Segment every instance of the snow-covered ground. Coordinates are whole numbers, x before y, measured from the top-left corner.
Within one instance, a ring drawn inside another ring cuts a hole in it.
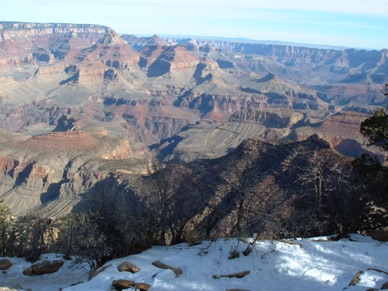
[[[29,277],[22,274],[22,270],[32,265],[19,258],[9,258],[14,264],[10,269],[0,274],[0,286],[30,288],[34,291],[57,291],[61,287],[65,291],[94,290],[112,290],[112,280],[125,279],[141,283],[147,283],[151,285],[150,290],[222,290],[230,289],[257,290],[346,290],[353,291],[371,288],[380,289],[384,282],[388,282],[388,243],[375,241],[368,237],[357,235],[351,235],[351,239],[343,239],[339,241],[329,241],[324,237],[320,238],[297,240],[294,245],[288,241],[284,242],[276,241],[260,241],[255,244],[253,250],[247,257],[242,254],[248,243],[237,239],[220,239],[213,241],[205,241],[200,244],[193,246],[182,244],[166,247],[154,247],[140,254],[114,260],[105,264],[107,268],[91,280],[87,281],[88,274],[85,268],[74,268],[72,261],[67,261],[57,273]],[[139,267],[140,271],[136,273],[119,272],[117,268],[123,261],[128,261]],[[168,269],[159,269],[151,264],[158,260],[165,264],[182,270],[182,276],[176,276],[174,272]],[[250,271],[244,278],[236,278],[221,277],[218,275],[228,275],[245,271]],[[356,286],[349,286],[352,279],[360,271],[364,272],[359,276],[359,281]],[[58,255],[48,254],[40,259],[59,259]],[[232,259],[228,259],[233,250],[238,251],[239,257]],[[74,286],[69,285],[84,281],[85,282]]]

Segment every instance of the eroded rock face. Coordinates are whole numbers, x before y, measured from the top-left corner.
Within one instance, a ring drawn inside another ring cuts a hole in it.
[[[369,116],[365,114],[350,111],[348,112],[339,112],[329,117],[325,121],[314,127],[301,127],[295,130],[290,136],[293,139],[302,140],[314,133],[316,133],[330,143],[333,148],[342,154],[352,157],[358,157],[364,153],[373,153],[378,155],[383,160],[384,153],[380,150],[375,148],[370,148],[366,146],[367,140],[360,132],[360,124]]]
[[[148,77],[156,77],[161,76],[168,73],[180,72],[184,70],[192,70],[192,75],[199,62],[199,58],[194,56],[189,52],[182,46],[176,46],[172,47],[165,47],[165,49],[161,51],[153,51],[156,52],[160,52],[160,55],[156,58],[154,62],[150,63],[148,70]],[[150,62],[155,56],[151,55]]]
[[[136,162],[146,158],[147,151],[141,152],[141,148],[136,148],[136,144],[131,144],[128,140],[111,137],[101,136],[94,137],[88,133],[80,131],[70,131],[68,132],[55,132],[33,137],[26,137],[21,135],[3,134],[0,139],[6,141],[3,145],[0,141],[0,169],[1,193],[8,193],[1,197],[11,209],[15,215],[24,215],[31,209],[47,205],[47,210],[53,215],[59,215],[71,211],[73,206],[80,202],[80,195],[86,193],[98,183],[119,170],[135,173],[139,173],[142,167],[133,168]]]
[[[90,150],[98,146],[101,143],[97,139],[93,137],[88,133],[80,131],[69,131],[65,132],[51,132],[45,135],[35,136],[28,140],[24,146],[34,151],[41,151],[45,152],[50,151],[83,151]]]

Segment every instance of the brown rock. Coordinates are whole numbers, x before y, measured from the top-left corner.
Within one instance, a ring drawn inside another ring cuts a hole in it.
[[[5,270],[9,269],[12,265],[11,261],[10,261],[7,259],[1,259],[0,262],[0,270]]]
[[[127,280],[122,279],[118,280],[113,280],[112,285],[116,290],[120,290],[127,289],[135,285],[135,282],[130,280]]]
[[[159,261],[154,261],[156,262],[151,263],[155,266],[162,269],[169,269],[173,271],[176,275],[177,276],[179,276],[183,274],[182,270],[178,268],[172,267],[163,263]]]
[[[125,271],[133,273],[139,272],[140,270],[140,268],[139,268],[133,264],[127,261],[126,261],[124,262],[123,262],[118,266],[118,270],[122,272]]]
[[[151,286],[152,285],[150,285],[146,283],[135,283],[135,286],[136,290],[143,291],[148,291]]]
[[[367,233],[367,234],[371,236],[374,240],[383,241],[387,242],[388,240],[388,231],[376,230],[375,231],[371,231]]]
[[[58,260],[50,261],[46,260],[40,263],[37,263],[31,266],[31,268],[25,269],[23,272],[24,275],[39,275],[57,272],[59,269],[64,263],[62,260]]]
[[[251,272],[249,271],[242,271],[244,272],[232,273],[234,274],[218,275],[213,275],[213,279],[219,279],[224,277],[231,278],[242,278],[249,274]]]
[[[357,272],[353,278],[351,280],[349,284],[349,286],[355,286],[359,283],[360,279],[360,277],[364,272],[362,271],[358,271],[360,272]]]
[[[386,289],[388,289],[388,282],[386,282],[382,285],[381,290]]]
[[[35,136],[27,141],[27,145],[33,149],[39,151],[51,151],[55,150],[70,151],[76,151],[89,150],[95,147],[99,144],[99,141],[88,133],[81,131],[69,131],[67,132],[51,132],[47,134],[39,136]]]
[[[28,268],[24,270],[23,273],[25,275],[26,275],[30,276],[34,274],[32,268]]]

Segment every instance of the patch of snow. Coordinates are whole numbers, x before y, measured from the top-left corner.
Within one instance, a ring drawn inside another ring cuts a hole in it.
[[[247,290],[341,290],[345,289],[351,291],[364,290],[368,288],[375,288],[379,289],[384,282],[388,282],[388,266],[388,243],[378,242],[368,237],[357,235],[351,235],[349,239],[342,239],[338,241],[330,241],[324,237],[298,240],[293,243],[289,241],[258,241],[253,246],[253,250],[247,257],[242,254],[249,242],[236,239],[220,239],[213,241],[205,241],[198,245],[192,246],[182,244],[166,247],[154,247],[142,253],[110,261],[104,265],[109,267],[87,282],[88,275],[84,268],[73,269],[72,261],[66,261],[58,273],[30,277],[22,275],[22,271],[32,265],[19,258],[9,258],[15,264],[4,273],[0,273],[0,286],[11,287],[17,285],[34,290],[57,290],[62,287],[64,291],[82,291],[86,290],[101,291],[111,290],[112,280],[123,279],[132,280],[138,283],[147,283],[151,285],[151,290],[166,291],[178,291],[192,290],[215,291],[236,288]],[[117,268],[123,261],[129,261],[139,267],[140,271],[136,273],[119,272]],[[172,270],[158,268],[151,264],[155,261],[160,261],[165,264],[182,270],[183,274],[177,277]],[[231,278],[219,276],[239,273],[249,270],[249,274],[241,278]],[[363,271],[356,286],[349,286],[350,282],[358,271]],[[228,259],[232,251],[239,251],[239,257],[232,259]],[[50,254],[40,259],[59,259],[58,255]],[[85,282],[74,286],[69,286],[80,281]]]

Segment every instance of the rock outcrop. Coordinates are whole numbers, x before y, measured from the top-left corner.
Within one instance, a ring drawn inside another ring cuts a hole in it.
[[[339,112],[331,116],[321,123],[313,127],[307,127],[303,126],[294,130],[294,131],[290,136],[291,139],[302,140],[311,135],[316,133],[324,139],[328,141],[335,150],[344,155],[352,157],[359,157],[362,153],[377,154],[381,160],[384,160],[384,154],[380,149],[367,147],[367,140],[360,132],[360,124],[369,116],[365,114],[350,111],[348,112]]]
[[[43,135],[31,137],[21,135],[17,136],[0,132],[0,178],[1,184],[0,189],[2,193],[1,197],[12,210],[15,215],[23,215],[38,208],[43,212],[48,210],[47,214],[58,215],[71,211],[73,207],[79,203],[81,199],[80,195],[89,191],[98,182],[115,173],[123,173],[122,169],[126,169],[127,173],[138,173],[142,171],[141,166],[135,166],[141,163],[141,159],[146,159],[146,152],[142,154],[136,146],[128,140],[116,138],[112,136],[93,136],[88,133],[80,131],[69,131],[67,132],[54,132]]]

